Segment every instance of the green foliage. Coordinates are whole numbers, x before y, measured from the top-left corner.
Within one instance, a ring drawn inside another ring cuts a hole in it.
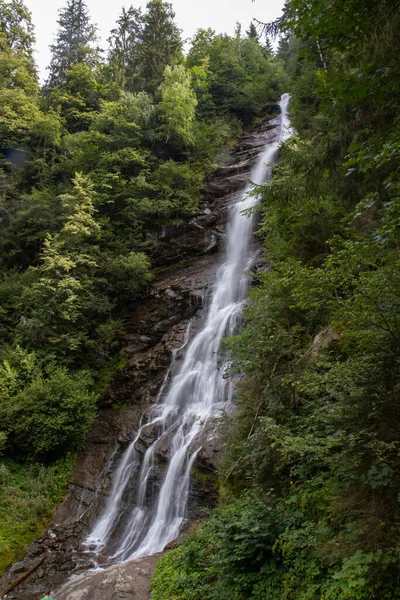
[[[252,597],[249,593],[253,585],[259,579],[258,570],[268,557],[279,563],[279,556],[275,556],[273,546],[279,527],[279,514],[274,505],[270,494],[265,494],[260,490],[253,490],[251,494],[234,503],[230,503],[215,511],[211,520],[193,530],[183,545],[165,555],[158,563],[152,583],[152,600],[165,600],[169,598],[176,600],[196,600],[232,598],[236,600]]]
[[[35,43],[34,29],[31,18],[31,13],[27,9],[21,0],[11,0],[7,2],[3,1],[0,6],[0,38],[5,42],[6,46],[16,54],[22,55],[29,59],[31,67],[33,68],[33,62],[32,58],[34,41]]]
[[[54,503],[61,501],[65,493],[67,483],[72,471],[75,461],[75,455],[69,454],[64,459],[59,459],[49,466],[34,464],[21,465],[8,459],[0,459],[0,575],[13,562],[21,558],[24,550],[29,543],[42,534],[50,517]]]
[[[232,369],[245,375],[240,385],[237,412],[224,421],[224,457],[220,466],[222,506],[209,521],[186,539],[181,547],[159,562],[154,584],[154,598],[348,600],[394,600],[400,593],[398,573],[399,537],[399,427],[400,355],[399,351],[400,265],[398,253],[400,225],[399,198],[398,41],[399,11],[395,2],[355,2],[329,4],[294,0],[286,3],[281,28],[290,36],[279,44],[277,61],[284,65],[293,95],[292,120],[298,133],[284,145],[271,182],[256,191],[263,197],[260,229],[269,269],[259,274],[244,311],[244,330],[226,343],[232,352]],[[195,51],[211,47],[213,36],[201,34]],[[260,560],[247,563],[245,549],[260,551]],[[255,518],[269,507],[273,520]],[[229,552],[229,568],[225,568],[225,552]],[[245,533],[236,534],[244,522]],[[222,513],[231,514],[225,523]]]
[[[16,350],[8,352],[0,367],[0,385],[2,400],[0,407],[1,423],[1,430],[7,436],[6,447],[7,454],[22,457],[49,457],[59,454],[66,447],[72,450],[78,449],[92,423],[95,413],[95,396],[90,390],[92,380],[88,372],[75,372],[72,377],[65,368],[51,363],[44,367],[33,353],[28,353],[17,346]]]
[[[161,0],[149,0],[145,11],[124,8],[110,37],[107,58],[101,62],[94,28],[84,0],[68,0],[59,12],[59,28],[52,50],[49,79],[40,91],[33,56],[34,35],[30,14],[21,0],[0,1],[0,381],[0,450],[8,459],[0,501],[0,514],[21,512],[13,534],[10,520],[0,532],[1,568],[20,555],[24,546],[41,530],[50,514],[51,503],[60,499],[62,485],[56,493],[45,489],[58,468],[50,462],[79,448],[96,412],[95,399],[105,393],[114,376],[126,363],[119,355],[119,336],[125,331],[126,316],[151,278],[159,252],[159,229],[168,222],[188,219],[197,208],[203,182],[211,166],[225,162],[232,140],[261,113],[263,104],[275,100],[281,69],[253,38],[204,35],[204,44],[198,35],[187,61],[183,60],[181,35],[171,5]],[[34,498],[28,499],[29,487],[34,490]],[[46,469],[38,464],[45,459]]]
[[[177,65],[173,69],[167,65],[164,75],[164,80],[159,89],[160,91],[161,101],[159,105],[159,111],[161,120],[160,133],[161,139],[167,143],[176,141],[189,146],[193,141],[193,130],[195,122],[195,111],[197,103],[195,95],[191,89],[191,78],[182,65]]]
[[[169,65],[174,65],[182,61],[182,44],[181,33],[174,21],[175,15],[172,8],[172,5],[162,0],[149,0],[146,6],[147,11],[143,18],[143,28],[141,33],[139,50],[141,67],[141,77],[143,82],[144,90],[151,93],[155,93],[162,81],[165,69]]]
[[[199,91],[199,106],[198,111],[201,116],[208,118],[216,113],[239,117],[247,125],[258,114],[268,98],[277,94],[279,87],[277,67],[269,56],[266,56],[257,40],[252,37],[243,38],[239,36],[232,38],[227,35],[215,35],[215,31],[199,29],[193,39],[192,45],[187,58],[187,66],[195,73],[195,83]]]
[[[190,216],[197,207],[203,180],[201,173],[196,173],[189,165],[178,163],[170,160],[161,164],[155,174],[155,178],[159,192],[156,205],[154,210],[156,214],[162,217],[175,217]]]
[[[95,293],[95,281],[98,253],[98,247],[95,243],[100,232],[99,224],[94,220],[94,210],[91,196],[92,192],[90,182],[78,173],[74,183],[74,194],[66,194],[61,198],[64,209],[68,216],[61,232],[54,237],[48,236],[44,244],[41,265],[34,270],[36,281],[26,291],[26,303],[30,308],[29,315],[21,324],[20,330],[22,339],[35,346],[42,345],[44,341],[51,345],[55,352],[62,355],[79,350],[81,345],[85,343],[86,332],[85,324],[90,313],[108,313],[109,303],[106,297]]]
[[[51,45],[52,56],[50,66],[50,73],[47,85],[50,88],[64,83],[69,70],[78,64],[82,65],[95,62],[98,58],[96,50],[93,46],[97,39],[97,32],[96,27],[91,24],[87,7],[84,0],[67,0],[66,5],[59,10],[59,17],[58,21],[59,27],[55,44]]]
[[[109,68],[112,75],[113,79],[117,81],[124,90],[132,92],[138,90],[140,83],[140,71],[139,67],[140,61],[140,38],[142,30],[142,15],[140,9],[134,9],[131,5],[127,11],[123,6],[122,11],[117,23],[117,27],[111,30],[111,35],[109,39],[110,46],[109,55]]]

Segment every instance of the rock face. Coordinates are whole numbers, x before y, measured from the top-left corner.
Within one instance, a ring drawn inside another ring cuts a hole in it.
[[[101,511],[111,487],[112,477],[124,450],[136,434],[141,418],[150,415],[171,360],[172,352],[182,345],[189,323],[193,335],[200,322],[199,314],[221,257],[224,243],[224,233],[229,207],[239,191],[248,180],[251,169],[259,153],[274,132],[269,132],[270,126],[266,123],[253,133],[243,135],[239,140],[227,165],[216,169],[208,178],[198,212],[187,224],[166,226],[160,234],[158,264],[162,266],[180,262],[177,266],[165,266],[132,312],[127,323],[127,333],[121,339],[121,355],[126,361],[124,368],[116,375],[101,405],[98,416],[86,440],[85,447],[71,478],[65,500],[55,511],[52,525],[42,538],[30,547],[24,560],[14,565],[0,581],[0,594],[21,572],[29,570],[40,557],[45,556],[42,564],[8,595],[8,599],[35,600],[50,586],[54,589],[60,586],[73,574],[78,574],[92,566],[91,557],[79,546]],[[90,575],[91,591],[85,591],[86,583],[77,583],[76,591],[69,596],[62,593],[55,598],[80,600],[146,598],[144,590],[147,576],[136,563],[131,572],[127,565],[104,570],[111,585],[101,588],[101,574]],[[215,425],[211,422],[201,434],[202,449],[198,454],[195,469],[205,477],[193,477],[189,500],[189,519],[198,518],[201,512],[200,507],[213,507],[217,502],[217,493],[209,474],[215,472],[220,447]],[[145,430],[140,443],[144,448],[154,441],[154,433],[150,428]],[[156,450],[161,459],[168,457],[169,449],[161,446]],[[122,573],[126,574],[125,582],[118,588]],[[131,573],[140,578],[131,583]],[[179,353],[174,368],[179,368]],[[149,558],[146,569],[154,564]]]

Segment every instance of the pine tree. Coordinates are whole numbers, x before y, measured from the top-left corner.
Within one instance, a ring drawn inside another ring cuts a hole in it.
[[[174,22],[175,14],[172,9],[172,5],[162,0],[150,0],[147,5],[147,11],[143,19],[144,26],[141,37],[140,55],[143,83],[144,90],[154,93],[162,81],[166,65],[174,65],[182,59],[182,45],[181,32]]]
[[[267,35],[265,39],[265,44],[263,48],[265,56],[269,57],[273,56],[273,47],[271,42]]]
[[[260,37],[256,27],[253,21],[250,24],[249,28],[246,32],[246,33],[248,37],[256,40],[257,41],[259,40],[259,36]]]
[[[52,57],[50,65],[50,74],[46,87],[50,87],[64,83],[66,78],[66,74],[72,65],[80,63],[92,62],[96,60],[98,51],[92,47],[97,39],[97,28],[91,23],[87,7],[84,0],[67,0],[66,6],[59,11],[59,18],[58,22],[59,26],[56,43],[50,46],[52,53]]]
[[[135,9],[131,6],[127,11],[123,6],[122,12],[117,22],[117,27],[111,30],[111,35],[109,39],[110,46],[109,55],[109,64],[113,77],[121,86],[125,91],[135,91],[138,89],[139,67],[139,55],[140,39],[142,28],[142,15],[140,9]]]

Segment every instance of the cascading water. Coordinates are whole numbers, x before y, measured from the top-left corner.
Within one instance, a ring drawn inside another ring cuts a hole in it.
[[[88,546],[109,555],[112,562],[120,562],[160,552],[170,541],[176,538],[185,519],[190,480],[190,471],[200,447],[199,434],[209,418],[221,412],[224,405],[231,400],[232,384],[224,375],[225,369],[218,351],[222,337],[233,335],[241,307],[241,301],[247,293],[249,284],[247,272],[257,256],[250,246],[254,218],[245,216],[241,212],[256,205],[257,197],[248,194],[254,184],[261,184],[268,179],[270,171],[268,165],[274,161],[279,146],[291,133],[287,115],[290,96],[285,93],[280,100],[281,116],[277,119],[276,140],[267,144],[250,176],[251,181],[232,208],[227,234],[226,260],[219,268],[203,327],[189,343],[189,330],[182,349],[187,346],[180,370],[168,386],[169,372],[165,378],[152,419],[140,427],[136,437],[125,452],[114,478],[113,488],[104,511],[87,540]],[[156,462],[157,448],[167,440],[170,451],[170,460],[159,492],[153,496],[149,484]],[[157,431],[154,441],[144,453],[136,450],[145,428]],[[128,502],[123,499],[132,488],[136,489],[135,497]]]

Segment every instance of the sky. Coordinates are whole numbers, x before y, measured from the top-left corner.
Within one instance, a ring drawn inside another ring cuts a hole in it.
[[[169,0],[176,14],[175,21],[182,30],[184,39],[190,38],[198,28],[206,28],[210,27],[218,33],[224,33],[233,34],[236,22],[240,22],[245,32],[253,17],[265,22],[269,22],[280,16],[285,0],[228,0]],[[25,0],[26,5],[32,13],[36,36],[36,52],[35,57],[41,80],[46,79],[46,68],[50,61],[49,45],[53,43],[57,30],[58,9],[64,5],[67,0]],[[106,48],[110,30],[113,29],[123,6],[127,8],[131,5],[144,9],[147,1],[133,0],[86,0],[93,24],[97,24],[102,43],[102,47]]]

